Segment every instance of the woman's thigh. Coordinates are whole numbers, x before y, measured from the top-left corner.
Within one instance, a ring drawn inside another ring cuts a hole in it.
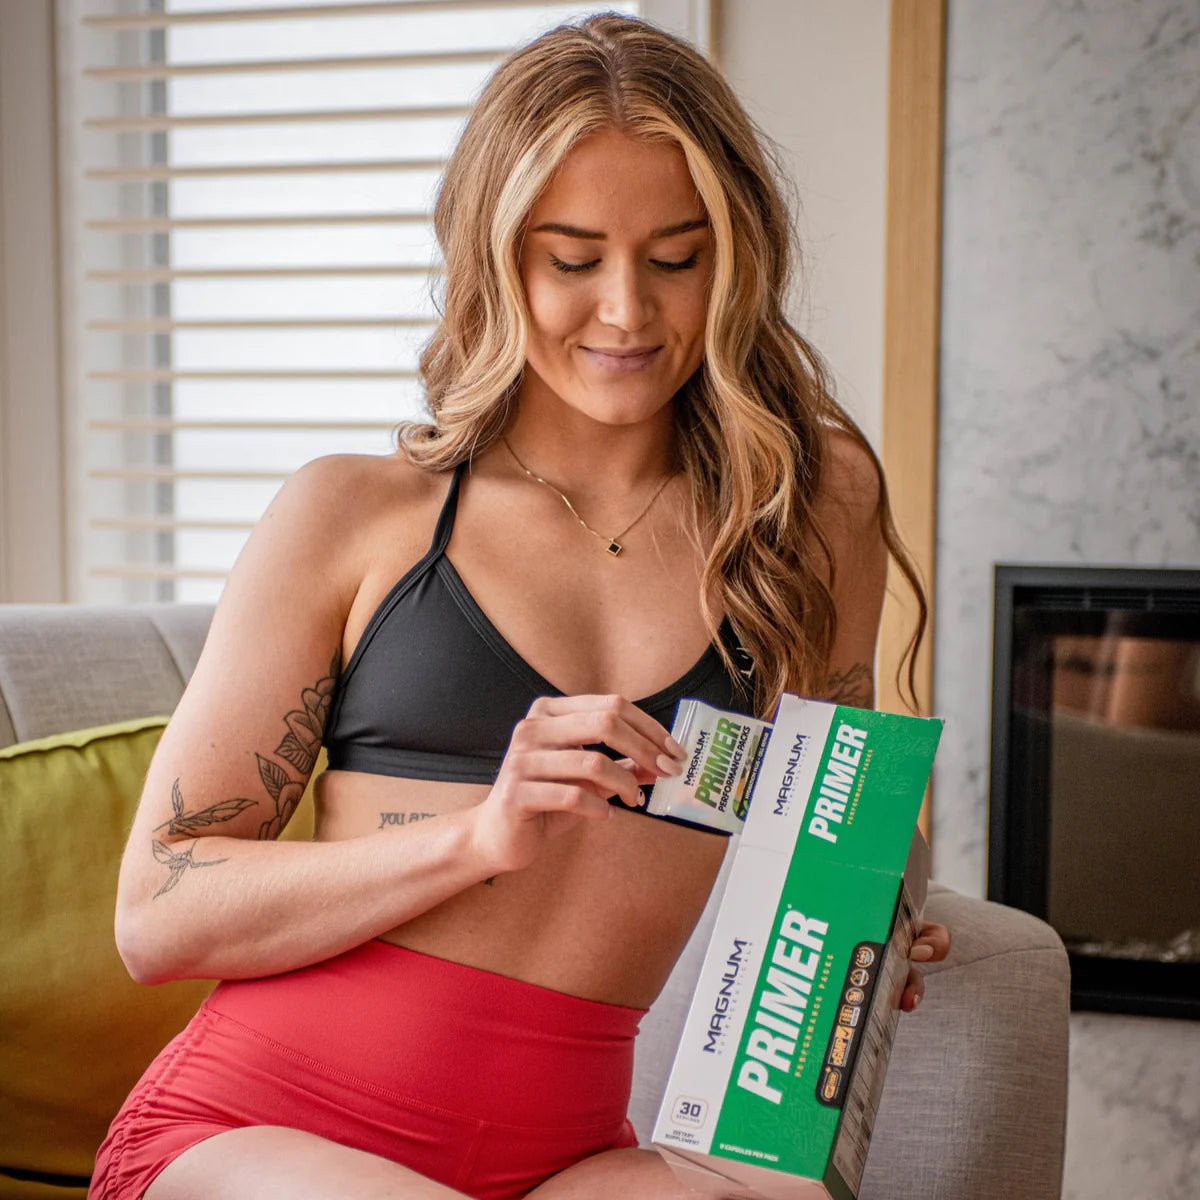
[[[589,1157],[561,1172],[529,1193],[529,1200],[607,1200],[618,1195],[623,1200],[699,1200],[702,1194],[684,1187],[659,1155],[655,1151],[630,1148],[607,1151]]]
[[[273,1126],[255,1126],[230,1130],[213,1136],[189,1148],[167,1165],[144,1193],[145,1200],[306,1200],[462,1200],[462,1194],[389,1160],[295,1129]]]

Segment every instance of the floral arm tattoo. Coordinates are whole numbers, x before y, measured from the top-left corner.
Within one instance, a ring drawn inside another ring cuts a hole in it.
[[[874,683],[872,668],[867,663],[855,663],[843,672],[831,676],[824,682],[823,697],[832,702],[852,707],[871,708],[874,697]]]
[[[260,841],[277,837],[293,814],[304,792],[305,784],[313,769],[321,744],[335,683],[340,670],[340,654],[335,652],[328,675],[302,692],[302,707],[288,712],[283,718],[288,730],[274,753],[301,774],[297,780],[278,763],[256,752],[259,777],[272,802],[272,814],[260,825],[257,836]],[[261,800],[246,798],[229,799],[190,813],[186,811],[178,777],[172,785],[172,817],[155,828],[155,833],[165,827],[170,835],[195,835],[201,830],[233,819],[252,806],[262,804]],[[155,898],[174,888],[188,869],[216,865],[228,859],[199,862],[192,859],[197,842],[180,851],[154,837],[151,848],[155,859],[170,869],[169,878],[155,894]]]

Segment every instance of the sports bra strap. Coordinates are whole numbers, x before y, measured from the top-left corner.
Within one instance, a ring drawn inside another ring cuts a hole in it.
[[[443,554],[448,543],[456,516],[458,496],[461,479],[465,469],[469,464],[469,460],[463,460],[454,469],[454,474],[436,523],[430,554],[435,557]]]

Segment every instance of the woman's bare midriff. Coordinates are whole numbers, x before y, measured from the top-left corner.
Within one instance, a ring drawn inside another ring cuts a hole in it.
[[[503,461],[497,469],[488,455],[476,459],[463,485],[447,557],[514,649],[569,693],[615,692],[632,697],[652,694],[694,664],[706,637],[697,601],[701,558],[680,533],[683,480],[668,488],[638,528],[644,540],[614,572],[612,561],[569,524],[558,524],[560,504],[552,494],[548,500]],[[551,839],[531,866],[469,888],[381,937],[391,943],[582,997],[643,1008],[656,998],[702,912],[729,840],[616,808],[604,822],[580,819],[574,829]],[[394,583],[426,552],[449,486],[449,472],[426,474],[394,458],[354,459],[358,471],[369,471],[371,486],[356,498],[350,571],[358,582],[343,634],[343,661],[348,664],[370,619]],[[314,780],[315,838],[333,842],[377,833],[402,839],[414,824],[481,803],[490,787],[329,769]]]
[[[580,819],[576,827],[550,840],[534,864],[472,887],[383,935],[384,941],[582,997],[632,1007],[648,1007],[660,991],[702,912],[729,840],[616,808],[606,822]],[[323,772],[314,782],[315,838],[324,841],[345,840],[381,831],[401,839],[414,824],[480,803],[488,793],[487,785],[423,781],[339,770]]]

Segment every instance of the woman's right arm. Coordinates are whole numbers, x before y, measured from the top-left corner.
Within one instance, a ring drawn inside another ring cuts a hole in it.
[[[251,534],[227,580],[196,668],[153,757],[122,861],[116,909],[116,944],[132,977],[148,984],[181,978],[239,978],[273,974],[323,960],[376,937],[487,877],[527,865],[560,823],[608,817],[607,794],[637,802],[637,779],[650,780],[665,730],[626,701],[591,696],[539,701],[516,729],[495,786],[481,805],[407,827],[402,837],[389,830],[339,842],[276,842],[305,788],[323,735],[347,615],[359,582],[353,565],[356,522],[370,508],[365,466],[346,455],[312,461],[289,478]],[[603,739],[637,759],[626,767],[577,747]]]
[[[117,946],[133,977],[148,984],[184,977],[230,978],[269,974],[314,962],[362,942],[488,875],[485,863],[471,854],[466,822],[458,816],[425,824],[404,838],[370,837],[337,843],[277,842],[311,775],[337,674],[343,630],[358,584],[353,567],[356,513],[364,525],[371,489],[364,460],[332,455],[309,463],[288,479],[254,529],[229,575],[197,665],[152,760],[122,862],[116,909]]]

